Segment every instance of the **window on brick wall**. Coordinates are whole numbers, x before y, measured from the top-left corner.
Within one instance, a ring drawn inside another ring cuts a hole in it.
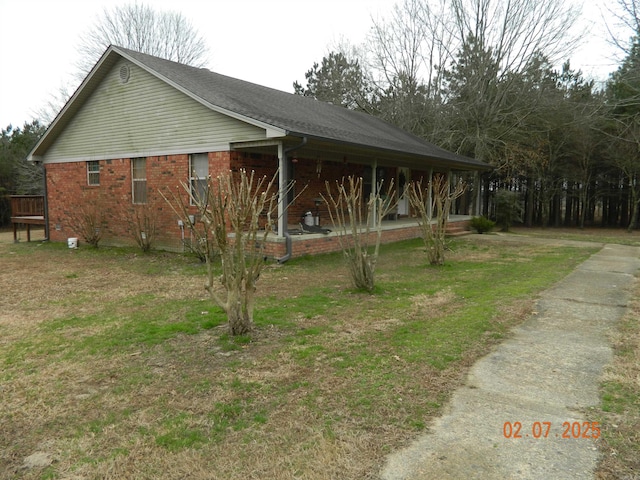
[[[147,188],[146,165],[146,158],[135,158],[131,160],[132,170],[132,199],[134,204],[143,204],[147,202]]]
[[[100,186],[100,169],[98,161],[86,161],[87,169],[87,182],[89,186]]]
[[[208,163],[208,153],[200,153],[198,154],[191,154],[189,157],[189,169],[190,173],[191,197],[190,202],[193,206],[194,202],[193,199],[202,199],[206,198],[209,172]]]

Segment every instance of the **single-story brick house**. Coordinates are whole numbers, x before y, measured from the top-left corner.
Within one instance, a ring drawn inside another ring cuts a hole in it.
[[[68,218],[83,205],[94,203],[106,212],[103,243],[118,244],[133,243],[127,220],[136,204],[147,204],[155,213],[158,230],[156,246],[180,250],[185,234],[176,215],[157,192],[163,189],[175,189],[182,181],[196,188],[199,179],[242,168],[271,176],[280,168],[280,186],[294,179],[296,188],[306,184],[306,189],[291,202],[284,198],[279,203],[280,222],[268,252],[276,257],[290,253],[294,256],[338,249],[333,235],[303,235],[287,245],[285,241],[289,226],[297,224],[304,213],[311,210],[326,225],[329,216],[317,200],[328,179],[331,183],[353,173],[362,176],[369,190],[381,178],[402,183],[440,172],[480,172],[489,168],[485,163],[448,152],[375,117],[301,96],[287,93],[115,46],[110,46],[103,55],[30,153],[29,159],[44,164],[46,184],[46,215],[49,240],[60,241],[79,236]],[[399,222],[384,233],[383,242],[418,236],[416,222]],[[411,218],[407,199],[402,195],[398,208],[399,218]],[[462,213],[469,214],[473,198]]]

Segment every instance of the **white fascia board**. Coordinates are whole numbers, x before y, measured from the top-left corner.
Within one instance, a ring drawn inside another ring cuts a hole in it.
[[[257,147],[264,147],[279,146],[281,143],[281,141],[270,139],[264,139],[266,140],[249,141],[245,141],[231,142],[230,145],[231,149],[237,149]]]
[[[44,161],[45,164],[69,163],[90,161],[109,160],[164,156],[187,154],[207,152],[207,153],[216,152],[220,152],[231,151],[229,143],[224,145],[216,145],[204,146],[200,145],[189,148],[182,147],[175,149],[164,149],[141,151],[104,154],[89,154],[79,157],[68,157],[60,159]],[[42,157],[35,157],[36,160],[42,161]]]

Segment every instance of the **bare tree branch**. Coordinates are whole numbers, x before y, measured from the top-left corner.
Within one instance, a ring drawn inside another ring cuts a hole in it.
[[[201,67],[207,63],[208,48],[204,39],[181,13],[173,11],[158,11],[143,3],[136,2],[112,8],[111,10],[105,8],[102,13],[82,37],[78,50],[81,58],[77,64],[80,76],[84,77],[107,47],[112,44],[192,66]]]

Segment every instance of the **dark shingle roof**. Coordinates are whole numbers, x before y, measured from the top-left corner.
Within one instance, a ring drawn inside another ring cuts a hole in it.
[[[444,150],[420,138],[371,115],[322,102],[311,98],[284,92],[212,72],[206,69],[193,67],[112,45],[112,50],[142,66],[152,73],[177,86],[203,102],[252,120],[286,131],[288,135],[301,136],[404,154],[416,155],[451,162],[459,166],[467,166],[471,168],[488,168],[485,163]]]

